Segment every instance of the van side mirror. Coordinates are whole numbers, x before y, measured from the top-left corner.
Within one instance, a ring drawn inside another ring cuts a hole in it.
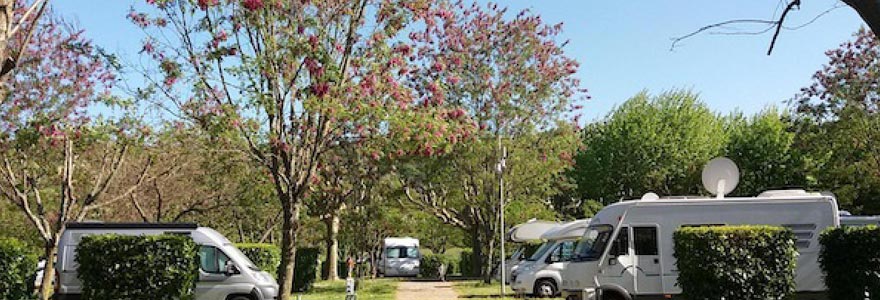
[[[617,257],[610,257],[608,260],[608,265],[610,265],[612,266],[617,264],[618,262],[618,261]]]
[[[231,262],[227,262],[226,266],[225,267],[224,274],[227,276],[231,276],[236,275],[241,273],[239,269]]]

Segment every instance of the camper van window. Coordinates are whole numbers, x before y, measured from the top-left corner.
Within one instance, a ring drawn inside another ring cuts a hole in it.
[[[413,247],[407,247],[406,250],[406,257],[411,258],[419,258],[419,253],[417,248]]]
[[[215,247],[211,246],[201,246],[199,253],[200,263],[200,267],[204,272],[211,273],[224,273],[227,263],[231,260],[224,253]]]
[[[653,227],[633,227],[633,234],[635,251],[636,255],[658,255],[657,234],[657,228],[652,226]]]
[[[532,254],[527,260],[528,261],[536,261],[538,260],[548,252],[555,244],[556,243],[550,242],[546,242],[541,245],[536,252]]]
[[[628,227],[622,227],[619,232],[617,237],[612,245],[612,248],[609,253],[612,257],[623,256],[629,255],[629,232]]]
[[[403,258],[419,258],[418,248],[414,247],[390,247],[386,249],[386,257],[390,259]]]
[[[574,252],[575,244],[577,244],[573,241],[565,241],[559,248],[560,253],[559,258],[560,256],[560,261],[567,261],[571,260],[572,257]]]
[[[602,254],[607,244],[611,234],[613,233],[613,227],[609,225],[595,225],[590,227],[575,249],[575,253],[574,261],[589,261],[598,260]]]

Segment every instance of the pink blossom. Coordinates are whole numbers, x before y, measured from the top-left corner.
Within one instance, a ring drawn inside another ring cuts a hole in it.
[[[265,6],[262,0],[242,0],[242,5],[247,9],[251,11],[253,11],[261,9]]]
[[[219,4],[219,0],[198,0],[197,3],[200,9],[205,10],[207,10],[209,7],[214,6]]]

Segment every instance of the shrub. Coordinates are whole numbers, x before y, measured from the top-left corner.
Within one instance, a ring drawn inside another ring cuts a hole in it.
[[[33,284],[37,266],[37,259],[35,255],[30,252],[25,244],[15,239],[7,238],[0,238],[0,265],[3,269],[0,273],[0,299],[11,300],[24,300],[33,298]]]
[[[198,247],[189,236],[177,235],[129,236],[111,234],[84,236],[77,248],[76,261],[79,265],[77,274],[83,283],[83,298],[93,300],[146,299],[171,300],[194,300],[194,290],[198,277]]]
[[[243,243],[234,245],[238,248],[260,269],[271,274],[277,278],[277,272],[281,259],[281,254],[280,249],[278,246],[271,244],[249,243]]]
[[[761,226],[719,226],[717,227],[701,227],[681,228],[674,233],[674,254],[679,272],[678,282],[686,299],[785,299],[795,293],[795,275],[796,251],[794,233],[781,227]]]
[[[830,228],[821,234],[820,241],[822,247],[819,260],[825,276],[825,283],[828,288],[830,299],[835,300],[864,299],[866,291],[870,292],[871,299],[880,299],[880,251],[880,228],[873,226],[867,227]]]
[[[439,278],[439,269],[442,264],[446,264],[446,270],[445,274],[448,276],[456,273],[456,266],[460,263],[453,256],[445,254],[423,254],[420,260],[420,269],[419,275],[424,278]]]
[[[459,263],[459,270],[462,276],[469,277],[479,276],[479,270],[474,270],[472,263],[472,259],[473,253],[469,250],[465,250],[461,252]]]
[[[319,248],[299,248],[296,252],[294,275],[293,290],[297,292],[306,292],[311,288],[318,274],[318,262]]]

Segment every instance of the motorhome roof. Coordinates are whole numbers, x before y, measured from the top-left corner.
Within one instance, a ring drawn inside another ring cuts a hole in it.
[[[535,220],[531,220],[529,221],[518,225],[512,228],[508,233],[508,239],[514,242],[525,242],[529,241],[540,240],[542,235],[546,232],[562,224],[558,222]]]
[[[541,235],[541,238],[547,240],[557,240],[574,239],[579,238],[583,236],[590,223],[590,219],[583,219],[579,220],[568,222],[553,228]]]
[[[198,225],[195,223],[116,223],[94,222],[83,222],[79,223],[75,222],[73,223],[67,223],[65,227],[67,229],[197,229]]]

